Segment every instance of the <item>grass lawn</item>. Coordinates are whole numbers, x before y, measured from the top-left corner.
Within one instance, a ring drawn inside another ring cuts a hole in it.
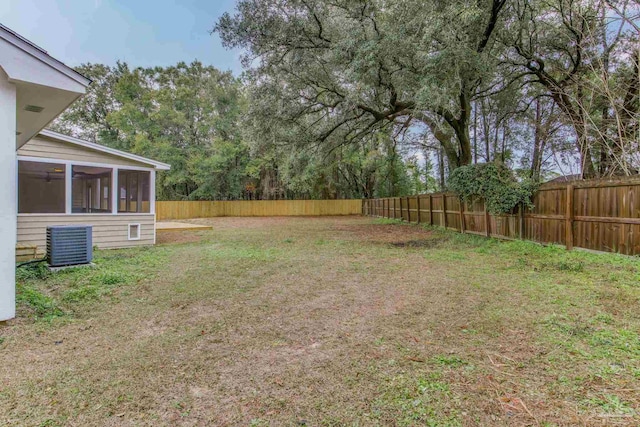
[[[97,252],[95,269],[77,269],[51,274],[37,268],[19,269],[19,318],[0,328],[0,426],[138,426],[279,425],[520,426],[640,425],[640,263],[633,258],[578,252],[520,242],[505,242],[361,217],[329,218],[222,218],[196,221],[213,224],[214,230],[163,234],[159,240],[166,242],[151,248]]]

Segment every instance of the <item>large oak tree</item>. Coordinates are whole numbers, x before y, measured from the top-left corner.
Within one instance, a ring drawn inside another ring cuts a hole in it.
[[[469,130],[472,104],[481,85],[492,78],[496,62],[495,34],[500,30],[503,10],[506,0],[454,1],[449,2],[416,0],[399,2],[368,0],[240,0],[234,15],[225,13],[215,27],[227,47],[242,48],[253,95],[251,115],[258,121],[262,136],[269,129],[274,140],[302,142],[330,147],[351,143],[391,127],[396,134],[428,128],[444,149],[451,169],[472,162],[472,154]]]

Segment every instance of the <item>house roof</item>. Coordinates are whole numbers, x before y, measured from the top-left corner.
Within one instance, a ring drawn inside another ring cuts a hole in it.
[[[0,24],[0,37],[8,42],[41,61],[76,81],[84,86],[88,86],[92,81],[65,64],[49,55],[45,50],[15,32],[4,25]]]
[[[102,145],[52,131],[45,129],[40,132],[39,135],[49,138],[68,143],[89,149],[138,162],[149,165],[158,170],[169,170],[171,166],[168,164],[119,150]]]
[[[15,144],[17,150],[35,136],[40,130],[44,128],[81,95],[86,94],[86,88],[92,81],[51,56],[47,52],[10,29],[0,24],[0,78],[7,80],[15,86]]]
[[[570,175],[562,175],[550,180],[549,180],[544,183],[565,183],[569,182],[578,181],[582,179],[582,178],[581,174],[572,174]]]

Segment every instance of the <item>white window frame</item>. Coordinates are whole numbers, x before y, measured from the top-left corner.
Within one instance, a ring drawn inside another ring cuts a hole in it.
[[[156,172],[154,168],[149,170],[149,189],[150,193],[149,196],[150,212],[146,213],[128,212],[118,212],[118,205],[115,209],[115,212],[120,215],[136,214],[141,215],[155,214],[155,174]],[[147,171],[147,169],[135,168],[130,168],[126,166],[121,166],[113,170],[116,176],[114,183],[120,185],[117,181],[117,174],[120,170],[129,171],[127,170],[143,171]],[[113,201],[120,202],[120,198],[119,187]]]
[[[128,226],[128,240],[140,240],[141,238],[141,224],[139,223],[129,223]],[[138,233],[137,232],[137,237],[131,237],[131,232],[132,226],[133,226],[137,227]]]
[[[19,161],[62,164],[65,165],[65,213],[19,213],[18,216],[64,216],[71,215],[75,216],[126,215],[155,215],[155,168],[112,164],[51,158],[27,156],[22,156],[18,155],[16,161],[16,175]],[[108,168],[112,170],[112,206],[111,213],[72,213],[72,166],[84,166]],[[143,171],[150,171],[150,212],[146,213],[118,213],[118,208],[117,173],[119,169]],[[16,192],[16,203],[18,203],[18,192]]]

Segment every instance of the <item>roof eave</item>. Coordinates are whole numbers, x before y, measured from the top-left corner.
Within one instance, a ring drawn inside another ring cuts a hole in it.
[[[0,24],[0,37],[20,49],[48,65],[82,85],[86,87],[93,81],[86,77],[65,64],[49,55],[46,51],[27,40],[12,30]]]
[[[157,170],[170,170],[171,166],[168,164],[119,150],[99,144],[55,132],[50,130],[44,129],[38,134],[46,137],[81,146],[115,156],[139,162],[151,166]]]

